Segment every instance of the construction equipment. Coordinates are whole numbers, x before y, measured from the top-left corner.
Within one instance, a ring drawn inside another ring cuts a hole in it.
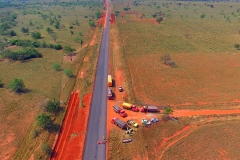
[[[127,115],[124,110],[120,108],[120,107],[115,105],[114,107],[113,105],[113,110],[117,113],[122,117],[126,117]]]
[[[112,85],[112,79],[111,75],[108,75],[108,87],[111,87]]]
[[[127,123],[126,123],[115,117],[115,118],[112,119],[111,122],[112,123],[119,127],[119,128],[123,129],[127,129]]]
[[[127,123],[132,126],[136,128],[138,127],[138,123],[135,122],[131,120],[128,120]]]
[[[142,106],[144,107],[140,108],[140,111],[143,112],[161,112],[157,109],[159,108],[155,106]]]
[[[139,110],[135,105],[128,103],[124,102],[123,104],[122,102],[122,105],[124,109],[131,110],[135,112],[138,112]]]

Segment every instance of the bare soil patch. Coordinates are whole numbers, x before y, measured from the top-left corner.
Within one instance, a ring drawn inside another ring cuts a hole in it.
[[[116,24],[116,21],[115,14],[111,13],[110,19],[111,21],[110,20],[111,24]]]
[[[83,150],[84,146],[88,118],[91,98],[91,94],[89,94],[85,96],[83,101],[84,107],[83,106],[79,106],[79,97],[78,93],[73,93],[69,101],[68,108],[65,119],[64,118],[63,126],[56,144],[53,155],[52,155],[51,159],[59,159],[63,160],[76,159],[82,159]]]

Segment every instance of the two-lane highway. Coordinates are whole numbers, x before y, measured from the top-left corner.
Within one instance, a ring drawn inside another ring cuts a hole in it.
[[[93,94],[92,98],[92,102],[91,106],[87,132],[83,158],[85,160],[95,160],[93,159],[102,160],[106,160],[106,146],[105,144],[97,145],[98,141],[103,139],[103,136],[106,137],[106,129],[107,107],[107,86],[108,64],[108,54],[109,32],[109,21],[110,11],[109,6],[107,3],[106,24],[103,33],[102,42],[100,50],[98,62],[96,75]]]

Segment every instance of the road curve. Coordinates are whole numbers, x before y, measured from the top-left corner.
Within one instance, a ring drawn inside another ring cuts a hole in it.
[[[103,136],[106,137],[106,130],[107,108],[107,85],[108,63],[108,54],[109,32],[109,20],[110,12],[109,5],[107,2],[106,24],[104,28],[101,47],[100,50],[95,81],[90,112],[88,123],[88,127],[87,132],[85,144],[83,158],[85,160],[95,160],[93,159],[102,160],[106,160],[106,145],[104,144],[97,144],[98,141],[103,139]]]

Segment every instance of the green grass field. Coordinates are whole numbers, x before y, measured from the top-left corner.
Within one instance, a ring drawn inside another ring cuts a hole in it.
[[[18,7],[1,8],[0,12],[9,12],[17,14],[17,25],[10,28],[18,34],[12,37],[2,35],[1,40],[5,37],[9,40],[14,39],[27,39],[32,40],[31,35],[32,32],[41,32],[41,38],[37,41],[42,42],[44,41],[48,44],[60,44],[64,47],[68,45],[77,50],[78,55],[72,62],[63,56],[63,50],[56,50],[48,48],[36,48],[43,56],[42,58],[30,59],[26,61],[12,61],[1,59],[0,64],[0,80],[4,83],[4,87],[0,89],[0,109],[1,119],[0,128],[5,131],[0,134],[1,148],[5,148],[0,151],[0,157],[11,159],[15,153],[14,159],[28,159],[32,156],[36,159],[41,158],[45,159],[48,156],[38,147],[43,142],[47,142],[51,145],[54,139],[54,134],[39,129],[34,122],[37,115],[42,112],[47,100],[57,99],[67,103],[70,94],[75,85],[78,72],[83,64],[83,59],[90,52],[90,58],[93,59],[93,63],[96,64],[96,57],[92,58],[92,53],[96,53],[98,48],[88,47],[93,34],[101,35],[101,29],[96,32],[94,28],[91,28],[88,24],[90,20],[98,23],[94,12],[103,10],[102,2],[90,2],[90,1],[58,3],[44,2],[41,1],[25,3]],[[23,80],[27,88],[26,92],[19,94],[11,92],[7,87],[14,78],[19,78]],[[61,124],[65,111],[63,108],[58,116],[52,118],[56,124]],[[68,78],[62,73],[65,68],[71,69],[76,77]],[[54,24],[50,26],[50,20],[55,18],[60,22],[60,29],[55,29]],[[81,49],[80,44],[73,41],[77,37],[81,38],[87,47]],[[50,27],[56,35],[56,43],[51,35],[47,33],[46,28]],[[55,71],[52,67],[53,63],[58,63],[62,66],[60,71]],[[22,27],[27,27],[29,30],[29,34],[20,32]],[[23,48],[18,46],[16,47],[11,47],[11,51],[17,51]],[[91,72],[93,77],[94,68],[90,68]],[[92,84],[92,78],[89,74],[89,80]],[[39,136],[33,136],[37,131]],[[43,15],[47,17],[45,21]],[[75,24],[77,20],[80,24]],[[83,35],[78,35],[80,31]],[[72,29],[68,28],[73,25]],[[76,88],[79,89],[87,89],[85,88]],[[18,2],[13,3],[18,5]],[[99,44],[99,39],[97,43]]]

